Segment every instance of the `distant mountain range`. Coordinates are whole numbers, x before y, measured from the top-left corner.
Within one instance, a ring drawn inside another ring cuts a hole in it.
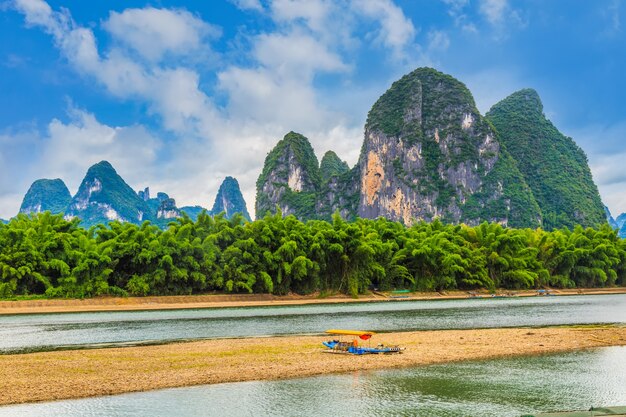
[[[613,229],[618,230],[618,233],[621,238],[626,238],[626,213],[620,214],[617,218],[613,218],[608,208],[605,205],[605,211],[607,220]]]
[[[67,218],[77,217],[81,219],[81,226],[88,227],[98,224],[105,224],[114,220],[139,224],[145,221],[149,221],[163,227],[173,219],[179,217],[184,213],[195,220],[204,209],[210,214],[224,213],[226,218],[230,218],[236,213],[241,213],[246,219],[250,220],[246,205],[236,179],[228,176],[222,183],[211,212],[200,206],[189,206],[178,208],[174,199],[164,192],[158,192],[155,198],[151,198],[149,187],[136,193],[119,175],[108,161],[102,161],[89,168],[76,194],[72,197],[67,187],[61,179],[41,179],[34,182],[29,189],[24,198],[19,212],[27,214],[48,211],[55,213],[64,213]]]

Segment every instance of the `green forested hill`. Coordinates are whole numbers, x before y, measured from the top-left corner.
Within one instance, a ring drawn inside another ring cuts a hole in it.
[[[39,179],[32,184],[23,199],[19,213],[33,213],[49,211],[55,214],[65,212],[72,198],[68,189],[64,182],[60,179]]]
[[[596,229],[577,227],[573,230],[511,229],[496,223],[484,223],[474,227],[444,224],[437,220],[431,223],[419,222],[410,227],[381,218],[375,220],[359,219],[348,223],[335,214],[331,222],[315,220],[304,223],[291,216],[284,217],[279,213],[246,223],[239,213],[228,220],[219,215],[214,217],[204,213],[194,222],[187,217],[175,219],[165,231],[148,222],[138,225],[115,221],[86,230],[79,227],[78,220],[66,221],[62,216],[45,213],[29,215],[20,214],[7,224],[0,224],[0,298],[39,294],[49,297],[85,297],[103,294],[136,295],[190,294],[210,291],[283,294],[339,291],[354,295],[376,288],[383,290],[398,288],[427,291],[432,290],[488,288],[600,287],[626,284],[626,244],[608,224]]]
[[[146,220],[155,220],[155,214],[151,208],[117,173],[110,163],[106,161],[102,161],[89,168],[82,182],[67,211],[68,215],[78,217],[82,220],[82,224],[87,227],[98,224],[104,224],[112,220],[117,220],[136,223],[140,223]]]
[[[320,165],[320,172],[321,178],[323,182],[328,181],[332,177],[341,175],[349,171],[349,167],[347,163],[339,158],[335,152],[331,151],[327,151],[322,158]]]
[[[277,206],[284,214],[294,214],[301,219],[316,218],[316,206],[317,196],[322,183],[318,160],[308,139],[303,135],[293,132],[288,132],[267,155],[262,171],[256,183],[256,218],[263,217],[267,212],[275,213]]]
[[[534,195],[543,214],[543,227],[549,230],[561,227],[573,227],[578,224],[585,226],[596,226],[606,223],[606,217],[597,187],[593,181],[586,156],[571,138],[565,136],[543,115],[543,106],[537,92],[531,89],[525,89],[515,93],[493,106],[486,116],[493,124],[498,132],[500,140],[515,160]]]

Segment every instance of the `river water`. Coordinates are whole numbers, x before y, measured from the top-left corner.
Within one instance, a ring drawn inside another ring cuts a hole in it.
[[[353,328],[384,332],[441,329],[456,329],[606,323],[626,324],[626,294],[555,297],[534,297],[385,302],[269,307],[173,310],[16,315],[0,316],[0,354],[61,349],[148,343],[160,343],[178,340],[279,335],[318,334],[329,328]]]
[[[593,406],[626,405],[626,347],[613,347],[566,354],[450,364],[413,368],[363,372],[277,381],[264,381],[210,385],[56,402],[0,407],[0,417],[24,417],[28,416],[51,417],[98,417],[221,416],[225,417],[254,416],[392,416],[517,417],[530,412],[587,409]]]

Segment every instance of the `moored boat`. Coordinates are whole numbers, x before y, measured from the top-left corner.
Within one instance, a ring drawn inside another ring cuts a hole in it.
[[[324,352],[332,353],[360,355],[369,354],[392,354],[401,353],[406,349],[395,345],[393,346],[387,346],[380,344],[375,347],[365,346],[361,346],[358,340],[369,341],[375,333],[366,331],[342,330],[332,329],[326,331],[326,333],[338,336],[338,338],[322,342],[328,349]],[[341,339],[345,336],[353,336],[353,340],[349,342]]]

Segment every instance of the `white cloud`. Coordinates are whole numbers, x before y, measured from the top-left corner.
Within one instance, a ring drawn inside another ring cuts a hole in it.
[[[310,36],[295,31],[288,34],[262,34],[257,37],[254,54],[259,64],[278,72],[282,77],[286,76],[309,79],[313,72],[319,71],[338,72],[346,71],[349,67],[342,62],[341,57],[319,41]]]
[[[334,2],[326,0],[274,0],[271,4],[272,17],[276,22],[289,23],[295,21],[302,20],[313,31],[318,33],[324,31],[327,27],[328,21],[335,10]]]
[[[432,51],[443,51],[447,50],[450,44],[450,40],[447,34],[443,31],[433,30],[428,33],[428,49]]]
[[[102,160],[108,160],[122,174],[125,180],[136,186],[140,185],[152,170],[157,158],[157,153],[161,145],[157,139],[140,126],[118,127],[112,127],[99,123],[93,114],[77,109],[70,109],[71,122],[64,123],[56,119],[52,120],[48,126],[47,132],[42,141],[43,150],[39,163],[46,169],[40,169],[38,174],[42,177],[47,176],[59,177],[65,180],[71,192],[75,192],[87,169],[92,165]]]
[[[490,23],[495,25],[500,24],[503,20],[508,7],[508,0],[481,0],[479,10]]]
[[[261,0],[229,0],[236,6],[240,9],[243,10],[251,10],[262,11],[263,7],[260,1]]]
[[[402,10],[391,1],[387,0],[353,0],[353,7],[355,11],[379,22],[381,28],[377,40],[387,47],[392,48],[396,56],[400,58],[404,58],[405,50],[413,41],[417,31],[412,22],[403,12]]]
[[[108,160],[131,186],[139,187],[158,173],[155,166],[158,151],[163,144],[141,126],[112,127],[99,123],[93,114],[70,107],[69,114],[71,120],[67,124],[54,118],[48,125],[45,132],[41,133],[33,129],[26,129],[22,132],[4,134],[0,136],[0,143],[6,156],[4,160],[0,157],[0,201],[0,217],[11,217],[17,214],[22,199],[32,182],[40,178],[62,178],[72,193],[75,193],[88,168],[101,160]],[[23,160],[31,161],[26,167]]]
[[[204,39],[219,36],[220,30],[216,27],[207,23],[185,10],[158,9],[151,7],[140,9],[127,9],[120,13],[111,10],[109,18],[102,25],[117,41],[133,50],[146,59],[153,61],[159,61],[166,55],[174,55],[178,56],[185,55],[205,47]]]

